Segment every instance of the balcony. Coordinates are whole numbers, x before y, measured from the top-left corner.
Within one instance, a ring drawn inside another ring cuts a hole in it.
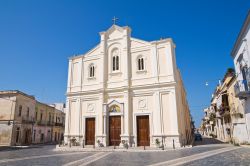
[[[60,123],[56,122],[55,125],[55,126],[59,126],[63,127],[64,125],[64,123]]]
[[[37,125],[44,126],[48,125],[47,124],[47,122],[45,121],[40,121],[42,120],[38,121],[37,120]]]
[[[34,118],[32,117],[22,117],[22,123],[26,124],[30,124],[34,123]]]
[[[49,126],[54,126],[56,124],[54,122],[50,121],[48,121],[47,124]]]
[[[249,97],[250,97],[250,85],[249,87],[250,83],[250,79],[244,79],[246,80],[241,80],[237,81],[235,85],[234,84],[234,89],[236,97],[240,97],[238,98],[243,99]]]

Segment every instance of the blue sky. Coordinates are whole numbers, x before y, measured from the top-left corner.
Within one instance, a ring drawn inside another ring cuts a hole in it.
[[[199,125],[203,114],[202,109],[208,105],[210,101],[212,93],[219,79],[222,78],[228,67],[233,67],[233,62],[230,53],[240,29],[250,7],[250,0],[200,0],[194,1],[174,0],[158,0],[136,1],[128,0],[124,1],[114,0],[103,1],[91,0],[87,1],[67,0],[24,0],[20,1],[6,0],[0,0],[0,90],[17,89],[36,96],[38,100],[49,103],[56,102],[65,102],[65,96],[67,79],[68,61],[68,57],[86,52],[99,42],[99,32],[108,29],[112,24],[111,20],[114,15],[119,18],[118,25],[122,26],[129,25],[132,29],[132,36],[138,38],[149,41],[163,38],[172,37],[176,45],[177,64],[181,71],[186,89],[191,112],[197,125]],[[206,80],[210,81],[209,86],[205,86]]]

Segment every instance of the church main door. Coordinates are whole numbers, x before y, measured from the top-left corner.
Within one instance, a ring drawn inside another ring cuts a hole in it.
[[[114,145],[119,146],[119,145],[121,141],[121,136],[120,138],[121,132],[121,116],[110,116],[109,119],[109,144],[110,146]]]
[[[140,146],[149,146],[150,144],[150,140],[149,123],[149,116],[137,116],[137,145]]]
[[[86,140],[85,144],[88,145],[94,145],[95,141],[95,118],[86,118],[86,131],[85,136],[86,134]]]

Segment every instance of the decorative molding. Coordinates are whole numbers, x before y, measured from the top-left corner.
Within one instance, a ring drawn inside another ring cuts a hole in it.
[[[138,99],[138,109],[140,110],[144,109],[143,110],[147,109],[147,98],[146,97]]]
[[[95,110],[95,104],[93,103],[88,103],[87,106],[87,112],[94,112]]]
[[[137,70],[136,73],[139,74],[146,74],[147,72],[147,70],[143,69],[145,70]],[[144,67],[145,67],[145,66],[144,65]]]
[[[111,76],[119,76],[117,75],[121,76],[122,74],[122,72],[118,70],[119,71],[113,71],[110,73],[108,74]]]

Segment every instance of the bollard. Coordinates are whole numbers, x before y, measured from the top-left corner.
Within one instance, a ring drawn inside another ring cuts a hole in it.
[[[71,149],[71,143],[70,141],[69,146]]]
[[[84,148],[84,141],[83,139],[82,148]]]
[[[174,140],[173,138],[173,149],[175,149],[175,145]]]
[[[95,144],[93,144],[93,148],[95,149]]]
[[[144,150],[147,150],[145,148],[145,144],[144,146]]]

